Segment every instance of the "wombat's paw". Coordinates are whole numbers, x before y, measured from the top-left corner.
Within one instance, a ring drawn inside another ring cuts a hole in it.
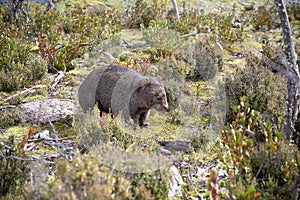
[[[145,128],[149,126],[151,124],[148,122],[143,122],[142,127]]]
[[[132,125],[133,130],[136,130],[138,125],[136,123]]]

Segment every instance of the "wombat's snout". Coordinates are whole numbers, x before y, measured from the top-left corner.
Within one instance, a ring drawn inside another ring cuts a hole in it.
[[[169,108],[167,100],[165,103],[164,101],[163,108],[167,111],[169,111]]]

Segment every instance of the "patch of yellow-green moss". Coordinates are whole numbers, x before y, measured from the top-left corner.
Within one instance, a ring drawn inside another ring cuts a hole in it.
[[[73,119],[72,117],[67,117],[69,118],[58,120],[60,121],[54,122],[53,121],[53,125],[57,133],[59,138],[64,138],[66,137],[71,138],[76,137],[77,133],[76,132],[72,127]],[[49,124],[42,125],[42,127],[43,130],[48,130],[52,132],[53,132],[53,129],[51,125]]]
[[[0,136],[0,140],[5,140],[9,138],[9,137],[13,135],[14,136],[16,137],[14,138],[21,139],[24,135],[28,134],[28,126],[23,126],[25,127],[19,126],[15,126],[8,128],[3,135],[1,133]]]
[[[143,39],[143,35],[141,30],[137,29],[128,29],[126,30],[122,30],[121,33],[121,38],[125,39],[126,41],[139,40]]]
[[[32,95],[34,96],[29,96],[25,98],[24,99],[25,102],[37,101],[47,99],[47,97],[43,95]]]

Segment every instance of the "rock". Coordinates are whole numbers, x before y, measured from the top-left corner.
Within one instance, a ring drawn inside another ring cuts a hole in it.
[[[43,124],[49,123],[49,119],[52,122],[61,120],[73,115],[74,113],[75,104],[69,101],[65,101],[57,99],[45,99],[47,100],[42,100],[31,102],[25,103],[19,106],[18,109],[20,111],[22,118],[22,122],[25,123],[35,123],[39,122]]]
[[[168,198],[172,198],[176,196],[181,196],[181,189],[182,185],[185,185],[181,176],[179,172],[175,166],[171,166],[169,170],[170,174],[170,187],[168,195]]]
[[[172,150],[176,151],[189,152],[192,150],[192,145],[190,141],[176,140],[172,141],[158,141],[158,145],[159,144],[167,149],[172,151]]]

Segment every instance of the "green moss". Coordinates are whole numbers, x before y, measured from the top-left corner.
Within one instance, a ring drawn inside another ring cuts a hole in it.
[[[28,128],[27,126],[23,127],[19,126],[12,126],[6,130],[4,135],[0,135],[1,139],[1,140],[5,140],[9,138],[10,136],[14,136],[14,137],[19,139],[21,138],[28,133]]]
[[[45,95],[40,95],[36,94],[38,95],[27,96],[29,97],[24,98],[24,101],[29,102],[41,100],[43,100],[47,98]]]
[[[60,121],[53,122],[53,126],[54,126],[57,133],[60,138],[69,137],[75,137],[77,134],[76,129],[75,131],[72,125],[73,121],[73,117],[67,117],[67,118],[59,120]],[[46,124],[41,126],[42,130],[48,130],[53,131],[53,129],[51,125],[50,124]]]

